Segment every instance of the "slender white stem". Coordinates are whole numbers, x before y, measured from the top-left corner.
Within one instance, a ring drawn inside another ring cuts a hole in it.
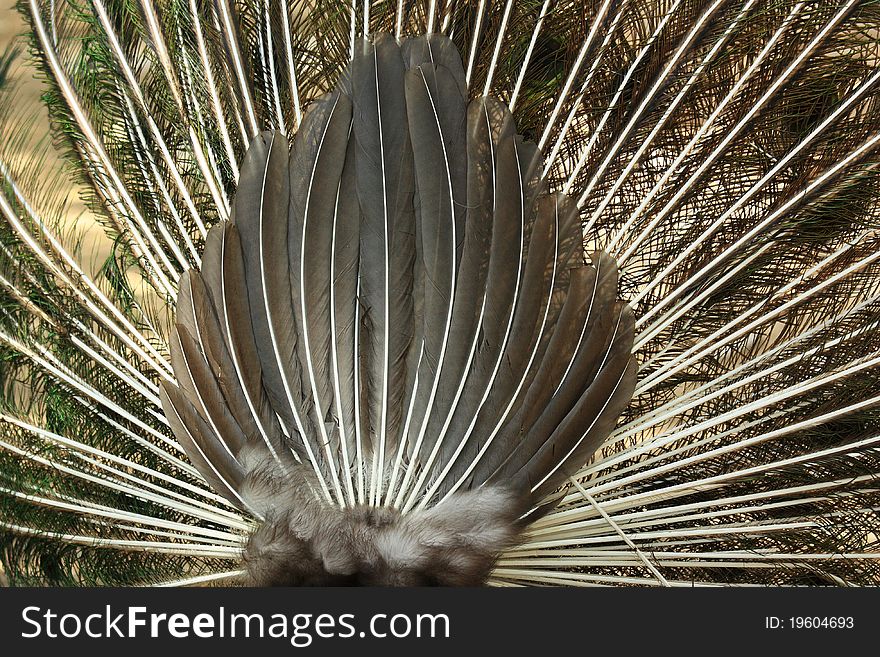
[[[175,74],[176,68],[172,61],[158,17],[155,3],[148,0],[141,0],[140,3],[150,36],[152,49],[156,52],[165,78],[181,116],[186,116],[186,108],[181,90]],[[193,152],[203,178],[212,194],[217,209],[223,214],[226,198],[219,192],[219,188],[214,174],[207,165],[207,159],[194,131],[190,126],[188,134]],[[205,231],[200,218],[196,221],[204,237]],[[159,147],[168,150],[163,141],[159,140]],[[105,30],[108,34],[112,34],[112,25],[109,29]],[[98,0],[92,0],[98,6]],[[123,66],[128,67],[127,62]],[[171,167],[174,171],[177,167]]]
[[[261,38],[261,50],[263,50],[262,42],[265,41],[265,59],[267,64],[264,68],[264,75],[268,77],[271,85],[273,104],[275,109],[277,129],[286,134],[286,124],[281,106],[281,98],[275,66],[275,59],[273,39],[273,24],[271,18],[270,0],[264,0],[264,13],[265,31]],[[286,15],[286,3],[283,3],[284,7],[282,13]]]
[[[128,121],[125,122],[128,135],[134,147],[133,152],[144,183],[150,191],[150,196],[159,219],[157,224],[164,241],[165,247],[174,257],[181,269],[185,270],[190,267],[190,262],[179,246],[176,239],[170,235],[161,218],[163,211],[169,212],[174,219],[178,231],[189,248],[190,257],[199,258],[196,251],[169,191],[156,165],[151,148],[142,131],[133,106],[121,84],[116,86],[121,97],[125,99],[128,112]],[[145,158],[149,164],[150,173],[147,172],[147,167],[144,163]],[[165,200],[165,208],[161,206],[160,199]]]
[[[600,27],[604,22],[611,0],[605,0],[597,13],[593,18],[590,30],[579,51],[576,59],[570,71],[548,119],[546,126],[538,145],[540,149],[544,149],[563,105],[567,98],[585,58],[592,46]]]
[[[266,316],[272,351],[280,374],[287,404],[296,425],[296,429],[327,500],[332,501],[331,495],[311,446],[300,411],[299,406],[288,379],[286,357],[282,352],[280,343],[276,330],[273,307],[268,298],[267,285],[269,268],[278,265],[266,261],[263,245],[264,209],[266,202],[266,182],[269,169],[268,163],[264,171],[261,186],[258,226],[259,266],[261,297],[257,302],[262,303]],[[282,463],[271,441],[266,438],[265,442],[274,459],[280,464]],[[267,147],[267,158],[271,152],[275,137],[274,132]]]
[[[450,218],[451,237],[449,241],[451,265],[450,272],[448,299],[441,346],[437,361],[437,367],[436,372],[429,396],[427,407],[417,441],[420,442],[426,430],[442,374],[446,351],[449,343],[449,335],[452,322],[456,283],[459,265],[457,255],[457,246],[459,242],[454,214],[456,210],[456,200],[454,196],[452,181],[453,177],[452,165],[446,147],[446,142],[443,136],[442,127],[438,111],[437,104],[423,71],[421,75],[427,96],[431,104],[439,141],[442,148],[446,181],[446,191],[448,195],[448,209],[451,214]],[[423,474],[430,468],[431,458],[424,466]],[[442,439],[442,436],[435,442],[438,447]]]
[[[364,0],[363,7],[364,22],[363,23],[363,36],[366,41],[370,35],[370,30],[369,28],[370,18],[371,0]]]
[[[259,126],[249,88],[249,82],[247,78],[230,7],[228,0],[218,0],[215,4],[217,11],[217,18],[221,25],[223,41],[227,49],[235,77],[238,83],[241,99],[243,103],[249,130],[249,135],[251,139],[259,133]]]
[[[240,547],[245,537],[241,535],[168,520],[161,518],[123,510],[67,496],[58,496],[62,499],[54,499],[39,495],[26,493],[0,486],[0,493],[44,507],[77,514],[107,519],[118,522],[129,522],[181,532],[186,535],[200,536],[202,540],[209,540],[213,543]]]
[[[481,36],[482,23],[484,15],[486,0],[479,0],[476,18],[476,24],[474,28],[466,73],[466,84],[470,85],[476,55]]]
[[[356,470],[358,494],[358,503],[363,505],[366,501],[365,462],[365,445],[363,420],[360,402],[361,395],[360,344],[361,309],[360,300],[361,280],[359,272],[355,302],[354,337],[353,343],[354,355],[353,359],[354,377],[355,438],[356,442]]]
[[[584,98],[591,87],[593,79],[603,62],[603,58],[613,38],[617,35],[617,31],[629,0],[623,0],[608,28],[605,32],[605,36],[598,48],[576,98],[573,102],[565,121],[557,136],[550,154],[545,160],[543,173],[545,177],[556,165],[558,156],[564,145],[570,129],[575,122]],[[581,119],[577,121],[585,137],[589,135],[589,126]]]
[[[66,368],[64,364],[59,361],[56,356],[44,348],[35,345],[34,350],[8,334],[4,331],[0,331],[0,340],[31,360],[36,365],[55,377],[79,391],[94,402],[125,419],[160,441],[180,452],[180,447],[174,442],[111,400]],[[161,449],[142,439],[145,445],[165,454]]]
[[[426,31],[426,34],[430,35],[434,33],[434,26],[436,10],[436,0],[430,0],[428,8]]]
[[[453,35],[450,29],[452,20],[456,7],[457,0],[447,0],[441,26],[441,33],[447,34],[447,36],[451,39]]]
[[[211,63],[209,58],[202,28],[202,23],[195,0],[188,0],[194,31],[195,39],[205,83],[211,99],[211,105],[216,124],[225,148],[227,160],[236,179],[239,174],[238,163],[232,143],[223,108],[220,99],[220,92],[216,83]]]
[[[397,480],[404,467],[403,462],[404,458],[404,454],[408,445],[406,438],[409,434],[414,411],[414,408],[417,397],[416,392],[419,390],[422,361],[424,354],[424,338],[421,342],[419,353],[415,369],[415,374],[410,394],[410,398],[398,448],[397,456],[391,470],[389,484],[386,494],[385,504],[389,506],[398,506],[398,502],[393,501],[394,494],[396,489]]]
[[[504,44],[504,40],[511,11],[513,4],[513,0],[507,0],[495,46],[486,79],[483,91],[483,96],[489,96],[494,75],[501,49]]]
[[[290,22],[290,16],[288,11],[286,2],[281,2],[282,25],[285,45],[286,50],[285,54],[290,91],[293,101],[295,122],[293,127],[293,131],[297,130],[302,121],[302,111],[299,90],[297,80],[292,37]]]
[[[652,34],[642,47],[625,74],[618,88],[588,142],[582,150],[578,160],[573,170],[563,188],[563,194],[569,192],[581,170],[589,158],[592,151],[607,122],[617,107],[630,81],[635,74],[641,62],[661,36],[666,26],[683,0],[676,0],[658,23]],[[580,198],[577,206],[583,205]]]
[[[129,495],[135,498],[161,505],[180,513],[239,530],[247,530],[249,526],[240,515],[236,516],[220,508],[207,506],[197,507],[193,501],[179,495],[177,499],[173,499],[170,491],[166,491],[154,485],[148,486],[155,490],[159,490],[159,495],[139,486],[127,486],[105,476],[96,476],[69,466],[59,461],[46,458],[38,454],[25,450],[0,439],[0,448],[27,459],[33,462],[69,475],[87,482]],[[141,486],[148,487],[146,481],[137,481]],[[112,472],[113,468],[104,465],[104,469]],[[3,420],[10,421],[9,417],[4,415]],[[98,463],[92,460],[93,465]]]
[[[865,81],[840,104],[836,110],[829,115],[781,159],[702,233],[699,237],[694,240],[644,288],[632,299],[635,304],[649,293],[676,267],[692,252],[710,237],[768,184],[775,179],[777,174],[841,117],[846,115],[880,80],[880,71],[877,71]],[[844,166],[868,149],[872,148],[876,140],[874,136],[834,166],[813,181],[799,193],[795,193],[791,199],[786,203],[787,209],[802,201],[807,194],[817,189]],[[722,260],[752,239],[773,221],[768,217],[729,247],[699,273],[705,272],[709,266],[714,266]],[[670,295],[654,307],[647,315],[642,317],[642,323],[677,296],[681,291]],[[782,215],[778,212],[774,212],[769,216],[775,219]],[[696,276],[688,279],[690,283],[700,278]]]
[[[151,585],[158,587],[180,587],[197,586],[208,583],[229,580],[237,580],[243,577],[246,571],[242,570],[232,570],[223,572],[169,581]]]
[[[540,11],[534,30],[522,64],[510,99],[509,108],[513,113],[534,49],[550,4],[551,0],[545,0]]]
[[[716,55],[720,53],[734,31],[757,0],[749,0],[702,60],[636,151],[586,222],[588,226],[594,225],[599,217],[603,213],[657,136]],[[596,185],[604,174],[613,158],[617,156],[621,147],[641,118],[646,108],[658,93],[683,55],[690,49],[696,37],[711,18],[724,0],[717,0],[699,19],[682,42],[645,98],[627,124],[584,190],[581,197],[585,202]],[[610,251],[614,244],[607,244],[606,249]]]
[[[633,542],[607,512],[602,509],[596,502],[596,501],[574,478],[570,478],[571,482],[590,504],[602,515],[605,520],[638,556],[638,557],[656,578],[661,585],[666,587],[670,586],[668,581],[660,572],[652,561],[648,559],[645,555]],[[657,557],[652,553],[652,557]]]
[[[492,431],[466,470],[438,503],[442,503],[458,490],[488,449],[502,428],[527,381],[542,341],[547,324],[553,294],[556,282],[558,260],[559,238],[558,202],[555,206],[554,229],[554,251],[546,298],[543,302],[544,310],[538,334],[528,360],[521,376],[503,411],[493,427]],[[432,488],[426,493],[426,497],[432,496],[443,481],[454,464],[465,444],[463,440],[438,476]],[[454,405],[440,435],[444,435],[452,416]],[[471,360],[476,349],[476,336],[471,349]],[[462,382],[458,395],[464,387]]]
[[[350,59],[353,60],[355,56],[356,38],[356,33],[357,15],[356,6],[357,0],[351,0],[350,21]],[[401,4],[403,0],[398,0]],[[397,35],[399,38],[399,31]]]
[[[617,479],[590,487],[590,494],[597,495],[604,492],[622,490],[625,486],[649,479],[662,478],[662,475],[676,469],[680,470],[689,465],[700,463],[759,444],[774,440],[880,404],[880,395],[840,409],[814,417],[762,434],[686,457]],[[743,479],[755,474],[801,463],[816,461],[833,454],[856,451],[859,446],[876,443],[879,438],[873,437],[865,441],[861,441],[777,461],[771,461],[755,466],[665,487],[656,488],[631,495],[618,495],[614,503],[624,501],[628,504],[649,497],[656,501],[667,499],[663,494],[696,490],[706,485]],[[681,436],[693,435],[697,431],[682,431]],[[653,448],[672,443],[672,440],[668,439]],[[726,415],[734,418],[742,413],[733,412]],[[876,358],[872,366],[878,362]]]
[[[0,527],[17,534],[49,538],[68,544],[76,544],[91,547],[109,548],[127,551],[144,552],[156,552],[164,554],[174,554],[184,556],[193,556],[211,558],[238,559],[242,553],[240,548],[227,547],[205,544],[162,541],[152,541],[111,539],[56,532],[24,526],[0,520]]]
[[[458,451],[462,449],[463,445],[469,440],[481,412],[491,392],[506,351],[516,311],[516,299],[518,298],[522,282],[525,254],[526,202],[524,188],[517,189],[519,196],[519,252],[516,261],[516,279],[505,329],[492,370],[476,411],[459,444]],[[438,486],[433,486],[424,494],[418,497],[439,451],[445,436],[441,435],[436,440],[433,448],[426,461],[422,463],[422,470],[402,511],[407,512],[418,502],[418,509],[426,508]],[[448,328],[452,310],[450,305],[445,334],[448,334]],[[433,389],[428,406],[428,410],[433,406],[434,392]],[[489,116],[485,115],[486,121],[491,130]],[[520,160],[517,153],[517,166],[519,171]],[[522,171],[519,172],[518,180],[522,181]],[[426,427],[428,414],[427,412],[424,427]],[[442,350],[440,361],[442,363]],[[516,144],[513,149],[517,150]]]
[[[808,300],[843,279],[869,266],[880,258],[880,252],[875,252],[825,279],[781,305],[751,321],[745,326],[722,338],[727,331],[769,305],[769,299],[760,301],[690,348],[665,366],[656,370],[639,384],[638,394],[663,381],[671,375],[696,362],[707,354],[716,351],[772,319],[780,316],[788,310]],[[875,140],[880,142],[880,133]],[[699,351],[708,347],[708,351]]]
[[[188,211],[204,236],[205,228],[175,161],[171,156],[161,132],[153,119],[136,76],[132,70],[119,42],[109,17],[101,1],[97,0],[91,0],[100,23],[109,42],[116,61],[127,83],[127,88],[133,95],[140,109],[144,113],[149,131],[159,149],[162,158]],[[134,112],[130,110],[130,115],[134,125],[138,125],[137,117]],[[151,12],[146,15],[152,30],[152,24],[150,20]],[[176,85],[171,89],[176,92]],[[145,144],[145,150],[150,151]]]
[[[310,207],[316,172],[321,158],[325,138],[338,103],[337,98],[321,133],[315,154],[315,159],[309,179],[303,212],[302,227],[300,238],[300,260],[299,283],[300,313],[302,318],[303,346],[306,363],[306,371],[318,420],[316,423],[325,452],[327,467],[330,471],[334,490],[339,504],[345,505],[344,497],[338,475],[331,441],[323,419],[329,410],[323,407],[318,387],[319,383],[312,358],[310,322],[309,314],[306,304],[309,292],[306,288],[307,236],[310,225]],[[344,436],[340,435],[340,440],[344,440]],[[333,284],[331,279],[331,289]]]
[[[355,496],[350,457],[348,449],[348,438],[354,434],[355,428],[348,425],[348,417],[342,406],[342,387],[341,366],[349,367],[352,363],[340,363],[338,350],[339,338],[339,322],[337,316],[337,298],[336,283],[337,245],[339,210],[339,202],[343,192],[341,178],[337,188],[333,219],[330,261],[331,269],[329,310],[330,308],[330,344],[333,392],[333,403],[338,423],[338,430],[340,438],[340,450],[348,503],[352,507],[355,503]],[[358,376],[358,367],[353,367],[354,377]],[[353,306],[356,314],[356,301],[352,300]],[[351,139],[351,128],[348,135]]]

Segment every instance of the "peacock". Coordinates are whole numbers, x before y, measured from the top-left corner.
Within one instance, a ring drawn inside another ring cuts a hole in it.
[[[868,585],[880,582],[880,395],[875,368],[880,362],[880,5],[873,0],[146,0],[19,0],[29,69],[3,63],[0,90],[0,561],[9,585],[627,586]],[[37,75],[52,131],[32,136],[63,163],[48,171],[21,154],[33,122],[16,101],[20,78]],[[89,251],[68,206],[72,193],[99,219],[105,251]]]

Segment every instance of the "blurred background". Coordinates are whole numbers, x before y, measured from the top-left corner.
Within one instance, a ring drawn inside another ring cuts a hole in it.
[[[31,200],[36,205],[42,205],[47,216],[61,222],[59,234],[68,245],[83,254],[82,262],[94,271],[99,268],[109,254],[111,245],[101,225],[97,223],[80,198],[80,191],[64,173],[64,167],[49,139],[49,122],[47,113],[39,98],[43,86],[28,62],[27,40],[25,36],[27,25],[15,7],[15,0],[0,0],[0,68],[10,55],[14,57],[7,71],[6,91],[13,95],[13,103],[0,102],[0,137],[6,146],[13,143],[13,162],[3,163],[27,172],[31,175],[55,178],[52,198]]]
[[[11,146],[6,157],[12,159],[4,164],[27,175],[41,177],[54,183],[46,186],[51,192],[46,198],[32,199],[34,204],[57,222],[56,233],[69,247],[79,251],[83,257],[81,261],[93,272],[98,269],[110,253],[111,242],[80,198],[80,190],[70,182],[70,176],[65,176],[64,164],[58,157],[49,138],[49,124],[48,115],[40,100],[42,85],[27,62],[28,57],[25,37],[26,25],[16,9],[14,0],[0,0],[0,78],[6,79],[0,94],[0,139],[5,147]],[[0,565],[0,587],[8,584]]]

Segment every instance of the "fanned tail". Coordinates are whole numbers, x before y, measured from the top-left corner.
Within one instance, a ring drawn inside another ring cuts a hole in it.
[[[112,239],[99,238],[102,262],[94,267],[62,220],[70,173],[45,181],[24,136],[0,143],[0,341],[3,387],[0,432],[3,569],[12,583],[202,583],[246,576],[261,584],[292,573],[255,557],[285,504],[326,519],[341,543],[319,532],[275,546],[286,555],[321,554],[341,573],[368,547],[352,538],[365,527],[384,527],[375,583],[622,584],[873,583],[876,579],[878,292],[877,223],[878,82],[875,3],[635,0],[342,3],[314,0],[307,11],[287,13],[276,2],[92,2],[86,8],[29,0],[23,3],[56,137],[88,205]],[[24,135],[14,87],[0,90],[3,134]],[[302,581],[321,581],[323,564],[302,557]],[[384,539],[414,537],[414,551],[394,551]]]

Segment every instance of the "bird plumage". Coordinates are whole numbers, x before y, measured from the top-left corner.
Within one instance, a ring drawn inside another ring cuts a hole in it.
[[[52,194],[1,145],[3,416],[0,457],[4,570],[15,583],[475,584],[872,583],[876,578],[877,229],[877,7],[871,2],[574,0],[387,3],[118,2],[94,0],[80,8],[22,2],[57,139],[114,248],[96,275],[53,220]],[[2,125],[22,129],[7,101]]]
[[[581,465],[609,433],[635,386],[631,312],[616,300],[616,265],[604,254],[589,268],[575,248],[559,254],[559,243],[578,243],[578,223],[559,213],[574,206],[548,193],[538,197],[541,184],[533,179],[538,152],[516,135],[509,111],[495,101],[497,135],[476,125],[493,123],[485,100],[474,100],[472,113],[465,108],[463,67],[451,42],[440,35],[398,42],[382,34],[355,55],[348,77],[306,110],[290,150],[283,135],[269,131],[253,140],[242,167],[230,221],[242,238],[240,254],[227,246],[222,263],[240,258],[241,267],[211,270],[222,262],[214,257],[181,277],[170,357],[178,386],[164,384],[163,408],[181,445],[212,488],[261,521],[244,550],[248,581],[255,583],[483,583],[497,554],[516,543],[527,515]],[[356,306],[363,350],[354,360],[354,344],[348,345],[350,376],[333,378],[330,348],[336,283],[332,274],[334,231],[342,199],[355,197],[360,216]],[[230,411],[245,391],[234,383],[234,362],[248,368],[247,357],[219,331],[218,313],[252,331],[266,390],[285,433],[275,445],[245,432]],[[246,291],[250,316],[233,317],[203,283],[205,277]],[[355,395],[355,379],[361,392],[361,450],[348,451],[359,440],[356,425],[338,420],[333,411]],[[556,273],[565,267],[571,274],[556,324],[547,322]],[[466,244],[464,234],[485,213],[492,216],[485,241]],[[558,386],[552,397],[537,395],[536,407],[519,407],[534,387]],[[466,152],[483,151],[488,159],[469,167]],[[557,364],[555,375],[536,377],[549,360]],[[578,363],[569,379],[561,376],[561,362]],[[461,269],[465,248],[475,269]],[[487,178],[466,190],[468,175]],[[227,282],[232,271],[244,272],[244,281]],[[470,217],[463,216],[483,201],[489,206]],[[272,492],[254,492],[254,477]],[[514,421],[520,411],[534,422]],[[552,335],[539,355],[539,340]]]

